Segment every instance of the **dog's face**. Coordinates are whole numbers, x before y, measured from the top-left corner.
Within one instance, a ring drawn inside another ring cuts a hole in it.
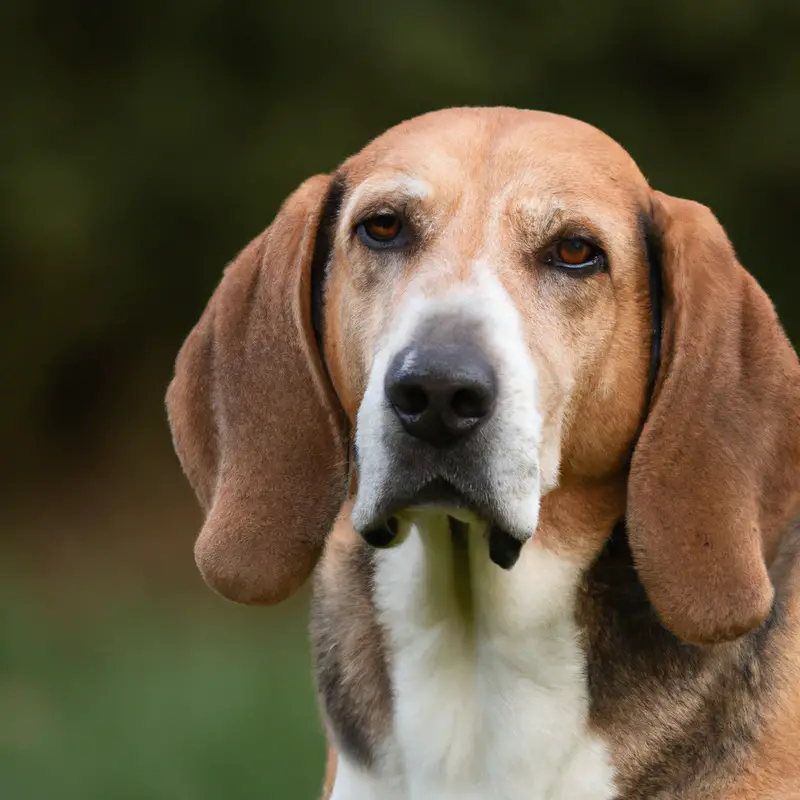
[[[352,522],[361,535],[379,544],[422,514],[445,514],[486,525],[492,559],[510,568],[549,500],[569,489],[570,520],[546,526],[552,544],[587,561],[602,545],[615,515],[624,514],[637,572],[664,624],[683,639],[706,643],[735,637],[764,621],[774,597],[767,567],[800,498],[800,366],[765,294],[738,262],[728,239],[709,209],[653,191],[625,151],[595,128],[555,115],[504,109],[457,109],[425,115],[385,133],[331,175],[312,177],[288,199],[272,224],[230,264],[208,307],[182,348],[167,399],[176,450],[208,516],[195,548],[198,563],[209,584],[238,602],[278,602],[299,588],[314,567],[344,500],[353,500]],[[652,404],[646,409],[652,332],[651,273],[663,278],[663,352]],[[589,542],[580,522],[605,504],[607,519]]]
[[[647,257],[644,224],[650,190],[632,160],[616,143],[588,125],[554,116],[463,116],[455,113],[414,120],[382,136],[339,170],[339,209],[334,221],[326,294],[326,355],[335,387],[354,428],[359,481],[352,518],[357,530],[379,540],[393,514],[405,519],[438,511],[477,517],[496,529],[496,557],[507,566],[537,526],[540,497],[565,479],[598,478],[620,468],[641,416],[648,364],[650,318]]]

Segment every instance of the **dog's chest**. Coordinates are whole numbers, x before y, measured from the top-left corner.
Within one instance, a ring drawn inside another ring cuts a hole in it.
[[[482,536],[474,534],[455,544],[446,531],[414,531],[402,546],[379,555],[375,578],[375,602],[388,639],[391,678],[395,695],[393,734],[373,772],[374,795],[389,800],[429,800],[501,798],[512,800],[604,798],[613,796],[613,777],[606,746],[587,729],[588,707],[584,660],[572,614],[578,571],[560,558],[529,544],[514,569],[507,573],[490,562]]]

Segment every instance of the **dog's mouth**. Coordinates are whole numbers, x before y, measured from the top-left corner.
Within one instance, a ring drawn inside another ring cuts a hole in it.
[[[518,561],[525,538],[515,537],[496,522],[488,503],[471,497],[444,479],[434,479],[413,493],[393,498],[376,519],[359,531],[362,537],[369,545],[378,549],[384,549],[396,546],[401,527],[399,518],[430,513],[446,514],[451,534],[455,536],[464,531],[470,524],[477,524],[484,528],[488,543],[490,559],[502,569],[511,569]]]

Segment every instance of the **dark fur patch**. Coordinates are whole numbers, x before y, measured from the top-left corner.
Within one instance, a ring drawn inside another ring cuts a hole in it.
[[[628,454],[628,466],[631,461],[635,447],[643,431],[654,398],[662,360],[663,320],[663,279],[661,265],[661,235],[649,213],[639,212],[639,227],[641,231],[649,274],[649,292],[651,312],[651,355],[643,414]]]
[[[663,279],[661,263],[662,259],[662,250],[661,235],[650,215],[642,215],[639,220],[643,230],[648,263],[651,312],[651,359],[645,403],[645,414],[649,411],[652,403],[661,364],[663,328]]]
[[[368,768],[374,761],[377,746],[385,736],[391,724],[392,694],[383,645],[383,634],[376,620],[372,600],[374,564],[372,549],[361,541],[330,556],[336,559],[335,585],[328,585],[323,569],[316,578],[311,617],[311,634],[319,699],[329,729],[339,750],[355,763]]]
[[[787,585],[779,586],[772,612],[763,625],[736,642],[710,647],[693,646],[677,639],[660,622],[638,578],[623,525],[618,525],[602,553],[589,571],[579,597],[578,616],[585,638],[592,723],[623,752],[618,774],[619,800],[638,800],[702,795],[736,773],[757,738],[774,683],[772,668],[776,634],[785,624]]]
[[[327,265],[332,250],[335,226],[346,189],[346,185],[343,178],[337,175],[333,177],[322,207],[315,242],[310,274],[311,292],[311,320],[317,346],[322,362],[326,369],[323,344],[324,322],[324,295]]]

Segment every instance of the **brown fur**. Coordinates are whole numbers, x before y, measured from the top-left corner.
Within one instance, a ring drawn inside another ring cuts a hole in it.
[[[733,639],[759,625],[770,611],[774,592],[765,566],[775,554],[779,539],[797,509],[800,492],[797,471],[800,460],[800,374],[795,353],[779,325],[771,303],[752,277],[739,264],[724,232],[709,210],[695,203],[655,193],[655,223],[662,236],[668,348],[661,373],[660,388],[632,461],[627,514],[633,555],[644,586],[667,627],[685,640],[704,643]]]
[[[653,191],[623,148],[592,127],[554,115],[503,109],[458,109],[426,115],[391,129],[343,164],[332,180],[320,175],[295,192],[273,223],[231,266],[180,355],[168,402],[177,451],[208,516],[196,548],[202,572],[217,590],[242,602],[278,602],[296,589],[311,572],[347,488],[345,436],[352,431],[379,336],[393,321],[411,284],[433,296],[466,279],[475,260],[488,262],[524,318],[527,345],[541,379],[539,404],[546,421],[542,454],[559,465],[559,487],[544,497],[537,540],[587,565],[578,607],[588,660],[592,726],[611,744],[623,798],[792,797],[798,780],[800,696],[796,688],[800,641],[796,533],[784,533],[800,502],[800,368],[767,297],[742,267],[710,210]],[[382,638],[372,610],[370,555],[351,529],[345,505],[315,579],[314,631],[321,698],[328,727],[359,762],[369,763],[391,723],[392,702]],[[592,231],[609,255],[611,270],[577,281],[542,267],[540,253],[554,237],[576,229]],[[653,238],[664,283],[664,353],[656,394],[628,472],[627,459],[645,408],[652,310],[647,278]],[[400,212],[415,230],[414,246],[402,257],[365,250],[352,233],[364,213]],[[323,371],[310,329],[311,272],[327,264]],[[340,188],[332,208],[325,204],[332,184]],[[608,534],[623,514],[629,525]],[[328,792],[336,768],[329,757]]]
[[[244,603],[274,603],[285,599],[304,583],[317,561],[346,487],[344,444],[339,430],[341,414],[328,386],[312,343],[309,287],[318,216],[329,185],[328,178],[319,175],[303,184],[287,201],[271,226],[251,243],[229,267],[200,320],[180,352],[166,400],[176,449],[207,516],[194,551],[203,577],[222,595]]]

